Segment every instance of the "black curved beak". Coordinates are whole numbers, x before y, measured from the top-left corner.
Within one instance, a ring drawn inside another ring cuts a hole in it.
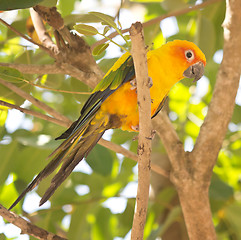
[[[203,62],[199,61],[201,62],[198,62],[192,65],[183,72],[183,76],[187,78],[194,78],[194,80],[193,82],[199,81],[198,80],[203,76],[204,72],[204,66]]]

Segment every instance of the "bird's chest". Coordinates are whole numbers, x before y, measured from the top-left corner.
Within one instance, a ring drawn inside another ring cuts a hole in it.
[[[117,115],[120,119],[122,123],[120,128],[123,130],[134,131],[138,131],[139,119],[139,115],[137,101],[137,96],[136,89],[128,82],[121,87],[108,98],[102,105],[100,109],[102,113],[112,115]],[[156,89],[158,86],[153,85],[150,90],[152,102],[151,105],[151,114],[153,115],[158,107],[163,97],[160,90]]]

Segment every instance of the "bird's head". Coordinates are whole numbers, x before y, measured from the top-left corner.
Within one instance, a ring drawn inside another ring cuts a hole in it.
[[[178,75],[179,80],[180,80],[186,77],[187,78],[194,78],[194,82],[197,81],[203,76],[204,72],[204,67],[206,64],[206,60],[205,56],[201,50],[193,43],[188,41],[182,40],[175,40],[167,43],[166,46],[171,56],[175,59],[174,64],[176,64],[172,67],[176,68],[176,72],[178,72],[179,76]]]

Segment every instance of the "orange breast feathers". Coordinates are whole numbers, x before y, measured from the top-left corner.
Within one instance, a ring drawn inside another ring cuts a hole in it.
[[[129,131],[138,131],[139,119],[139,115],[137,101],[137,95],[136,88],[132,86],[130,82],[127,82],[116,91],[102,104],[99,112],[96,117],[97,119],[102,117],[106,115],[117,115],[121,120],[121,129]],[[162,85],[160,79],[160,75],[162,75],[161,71],[156,71],[156,69],[153,69],[153,65],[151,59],[149,59],[148,69],[153,70],[148,74],[152,79],[152,81],[155,80],[155,84],[151,87],[150,92],[152,101],[151,106],[151,114],[153,115],[158,107],[160,103],[167,93],[168,93],[169,89]]]

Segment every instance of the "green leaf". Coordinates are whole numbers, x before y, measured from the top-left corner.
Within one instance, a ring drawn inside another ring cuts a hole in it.
[[[212,178],[212,179],[209,191],[210,203],[212,211],[212,212],[216,212],[223,208],[226,204],[228,200],[229,202],[233,197],[234,191],[232,187],[223,181],[215,174],[214,175]]]
[[[160,2],[165,1],[163,0],[129,0],[132,2],[143,2],[147,3]]]
[[[234,236],[235,239],[238,239],[241,235],[240,221],[241,211],[241,206],[240,202],[234,202],[226,207],[224,211],[224,221],[228,223],[229,228],[232,229],[233,234],[237,236],[236,237]]]
[[[130,39],[130,35],[125,35],[123,36],[126,41],[129,41]]]
[[[26,24],[26,19],[20,19],[16,21],[14,21],[11,25],[11,26],[18,30],[20,32],[24,34],[26,34],[26,29],[27,31]],[[8,39],[14,38],[16,37],[16,33],[14,32],[8,28],[7,31],[7,35]]]
[[[105,208],[100,208],[100,209],[96,215],[96,224],[93,225],[93,239],[104,240],[109,239],[113,239],[114,236],[111,234],[112,230],[111,223],[111,213],[109,209]]]
[[[99,23],[101,21],[97,16],[87,13],[89,14],[72,14],[65,17],[64,16],[64,21],[66,25],[73,23],[81,22],[82,23]]]
[[[0,176],[0,183],[4,183],[7,178],[9,174],[12,169],[13,163],[13,159],[15,159],[16,155],[15,157],[16,152],[18,149],[18,145],[16,141],[15,141],[10,144],[6,145],[0,145],[1,159]]]
[[[8,113],[7,107],[0,106],[0,126],[3,126],[5,123],[7,119]]]
[[[103,35],[104,35],[111,29],[107,26],[106,25],[103,31]]]
[[[87,85],[80,81],[76,79],[71,77],[70,79],[71,89],[72,91],[89,92],[90,92],[90,88]],[[83,107],[84,104],[87,100],[90,95],[86,94],[73,94],[74,98],[78,101],[80,102],[79,107],[80,110],[82,106]]]
[[[118,230],[120,237],[124,238],[126,234],[130,231],[132,225],[133,219],[133,213],[135,209],[135,199],[133,199],[129,198],[127,204],[125,211],[121,214],[119,216],[119,228]]]
[[[0,192],[0,201],[2,205],[6,207],[10,207],[10,203],[15,199],[17,198],[18,194],[16,190],[13,182],[7,185],[4,185]]]
[[[100,44],[95,47],[92,52],[92,54],[96,56],[96,55],[100,55],[104,50],[105,52],[105,50],[109,45],[109,43],[103,43],[105,44]]]
[[[216,200],[220,200],[225,201],[229,199],[233,196],[234,192],[233,193],[233,188],[232,188],[227,184],[221,180],[219,179],[217,175],[214,175],[212,178],[212,179],[209,191],[209,195],[211,199]]]
[[[22,1],[16,0],[1,0],[0,3],[0,10],[7,11],[7,10],[20,9],[29,8],[36,5],[44,0],[20,0]]]
[[[12,68],[6,67],[0,67],[0,78],[2,78],[2,79],[10,82],[20,88],[27,93],[29,93],[32,88],[32,86],[31,85],[24,82],[23,80],[25,79],[21,73],[17,70]],[[21,97],[11,90],[6,87],[2,85],[0,85],[0,96],[5,97],[7,102],[10,102],[7,100],[13,100],[14,102],[10,101],[13,103],[20,105],[25,101],[25,99]]]
[[[94,211],[95,207],[93,203],[88,203],[90,204],[78,204],[74,206],[73,213],[71,216],[71,220],[70,227],[68,233],[68,239],[89,239],[90,235],[90,229],[89,224],[91,216],[93,216],[93,219],[94,217],[92,212]],[[90,219],[87,219],[87,215],[88,217]]]
[[[119,32],[119,28],[118,30],[116,23],[114,22],[114,18],[108,15],[98,12],[91,12],[89,13],[97,17],[98,17],[103,24],[108,25],[112,27]]]
[[[84,35],[94,35],[98,34],[98,30],[95,28],[91,26],[83,24],[77,24],[79,25],[75,25],[74,28],[75,30]]]
[[[58,9],[60,10],[62,18],[63,17],[69,15],[74,10],[74,6],[76,1],[74,0],[67,0],[69,1],[63,0],[59,0],[58,5]]]
[[[56,6],[57,2],[57,0],[44,0],[38,5],[41,5],[47,7],[52,7]]]
[[[180,206],[177,206],[173,208],[168,215],[163,225],[162,225],[156,230],[154,230],[148,238],[148,240],[154,240],[158,237],[162,236],[171,224],[178,220],[181,214],[181,210]]]
[[[0,240],[7,240],[6,236],[2,233],[0,235]]]
[[[197,33],[195,37],[195,42],[200,48],[204,53],[207,59],[213,58],[212,57],[215,51],[216,38],[214,25],[212,21],[211,21],[206,17],[202,15],[200,15],[198,19],[197,26]]]
[[[94,171],[97,172],[102,175],[105,176],[109,175],[111,172],[113,164],[113,159],[111,153],[105,148],[99,145],[96,145],[95,147],[90,153],[87,157],[86,160],[87,162]]]
[[[24,78],[22,74],[17,70],[13,68],[8,67],[4,67],[0,66],[0,78],[1,78],[7,81],[14,82],[21,80],[24,80]]]
[[[161,5],[162,5],[163,8],[167,11],[172,11],[180,9],[186,8],[188,7],[187,2],[188,1],[173,0],[169,0],[167,1],[162,1]]]
[[[241,106],[240,106],[236,104],[234,110],[232,118],[232,122],[236,124],[239,124],[241,119]]]

